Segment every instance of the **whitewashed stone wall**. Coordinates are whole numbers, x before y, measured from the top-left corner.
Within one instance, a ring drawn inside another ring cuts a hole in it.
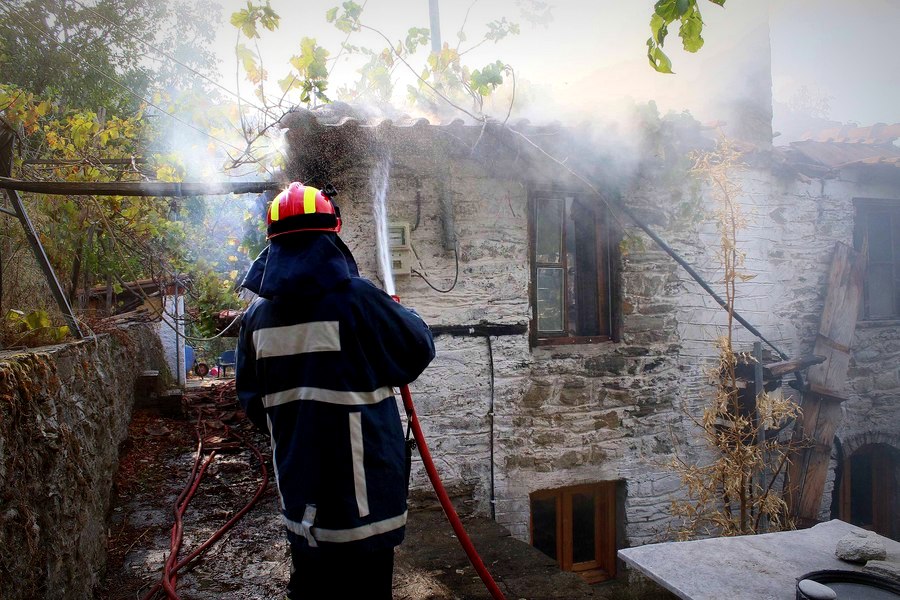
[[[679,480],[666,466],[676,450],[687,458],[702,458],[706,452],[688,415],[699,415],[712,390],[705,374],[715,355],[714,340],[724,332],[726,313],[664,253],[645,238],[644,248],[632,248],[621,258],[623,333],[621,342],[587,345],[530,347],[527,333],[490,338],[476,337],[437,336],[437,359],[411,388],[430,448],[446,486],[471,490],[477,511],[489,515],[492,488],[497,520],[523,541],[529,538],[529,494],[537,490],[609,480],[625,481],[626,544],[635,545],[666,538],[669,503],[682,492]],[[444,156],[423,146],[394,148],[388,206],[391,219],[419,223],[411,237],[417,255],[412,266],[438,288],[447,289],[455,279],[455,258],[442,244],[441,189],[451,195],[459,259],[458,283],[448,294],[437,293],[417,276],[397,280],[397,294],[434,326],[485,323],[526,326],[530,318],[527,181],[531,175],[525,166],[503,168],[464,156]],[[781,350],[794,357],[811,351],[817,329],[834,242],[852,243],[853,197],[900,198],[900,189],[841,180],[809,181],[778,175],[765,165],[736,175],[744,185],[741,201],[751,220],[739,239],[746,256],[745,271],[757,277],[739,286],[737,309]],[[900,355],[900,334],[895,326],[861,326],[857,341],[857,361],[852,370],[852,390],[840,436],[897,423],[900,403],[894,401],[900,382],[896,366],[886,376],[879,365]],[[646,180],[624,200],[719,290],[719,235],[709,219],[678,219],[678,199],[691,196],[689,181],[680,189]],[[346,227],[342,236],[354,251],[364,275],[377,279],[369,172],[375,163],[358,161],[335,180]],[[754,339],[737,324],[736,347],[749,350]],[[414,486],[423,489],[429,485],[421,469],[414,473]],[[643,236],[621,217],[628,233]],[[701,204],[712,207],[707,191]]]
[[[178,385],[183,387],[186,383],[184,321],[184,296],[180,294],[176,296],[164,296],[162,318],[157,322],[156,327],[165,355],[166,366]]]
[[[855,212],[853,198],[878,198],[900,200],[900,188],[890,183],[867,183],[848,173],[844,178],[802,181],[782,178],[764,170],[755,170],[743,174],[743,206],[751,220],[738,244],[747,254],[744,271],[755,276],[753,280],[739,285],[737,310],[783,351],[793,357],[812,352],[826,291],[826,284],[835,241],[852,245]],[[860,321],[853,345],[853,359],[848,377],[842,423],[836,434],[840,441],[869,432],[897,430],[900,426],[900,384],[895,366],[900,348],[900,323]],[[698,292],[687,295],[691,300],[680,303],[679,326],[683,347],[682,358],[686,363],[711,359],[707,337],[723,330],[725,316],[710,299]],[[833,463],[822,499],[820,518],[830,519],[836,462]],[[711,281],[716,279],[715,256],[698,256],[691,262]],[[700,240],[713,247],[719,234],[707,223],[700,228]],[[737,344],[750,348],[754,338],[738,325]],[[687,288],[696,287],[684,273],[678,273]]]

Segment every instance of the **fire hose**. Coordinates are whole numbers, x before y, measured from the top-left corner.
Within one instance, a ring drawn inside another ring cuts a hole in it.
[[[494,600],[505,600],[505,597],[490,574],[476,550],[450,500],[434,464],[419,421],[408,385],[404,385],[399,388],[409,424],[413,432],[414,437],[427,474],[448,520],[469,560]],[[392,295],[393,299],[399,303],[399,296]]]
[[[161,579],[142,599],[151,600],[162,589],[169,600],[180,600],[176,590],[178,572],[197,558],[229,529],[256,503],[268,484],[268,473],[262,456],[258,449],[226,426],[226,433],[233,435],[257,457],[261,466],[262,481],[252,499],[208,539],[187,556],[179,561],[178,556],[183,538],[183,517],[188,505],[198,488],[202,477],[216,455],[215,448],[205,460],[201,460],[204,448],[204,438],[200,433],[198,424],[198,447],[192,471],[184,488],[176,500],[173,510],[175,521],[172,529],[169,555],[164,566]],[[427,474],[448,520],[469,560],[494,600],[506,600],[504,596],[478,554],[450,500],[434,464],[419,421],[408,385],[402,385],[400,390],[406,414]],[[399,297],[392,297],[399,302]]]
[[[209,444],[213,447],[209,456],[202,460],[205,444],[204,436],[200,431],[200,424],[198,419],[198,445],[193,467],[184,488],[177,498],[173,508],[175,523],[172,528],[170,544],[170,552],[164,565],[161,579],[144,595],[143,600],[152,600],[161,589],[169,600],[180,600],[176,590],[178,572],[190,564],[211,546],[247,512],[255,505],[267,487],[268,483],[268,473],[263,456],[259,450],[231,428],[225,426],[225,434],[237,440],[232,442],[225,441],[215,444]],[[251,499],[204,542],[182,559],[178,561],[178,557],[183,539],[183,517],[190,501],[196,492],[205,473],[219,449],[233,448],[245,446],[259,461],[262,480]],[[228,386],[222,386],[219,396],[223,396]]]

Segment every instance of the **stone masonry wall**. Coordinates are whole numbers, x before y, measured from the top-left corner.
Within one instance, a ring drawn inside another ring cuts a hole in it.
[[[677,361],[679,348],[673,312],[679,292],[674,263],[651,248],[628,256],[624,279],[627,311],[623,343],[530,348],[528,335],[482,337],[436,336],[437,358],[411,388],[431,451],[446,486],[472,489],[478,510],[487,515],[493,486],[497,519],[521,539],[528,539],[529,492],[588,482],[625,479],[628,486],[627,515],[638,524],[631,537],[650,531],[665,517],[661,507],[678,487],[678,479],[651,460],[672,450],[671,426],[680,427],[682,419],[672,407],[683,369]],[[459,281],[448,294],[435,293],[419,276],[397,278],[397,294],[434,326],[484,323],[527,326],[530,318],[527,191],[520,169],[488,169],[477,160],[434,161],[427,153],[399,153],[394,149],[388,208],[391,219],[420,224],[410,235],[418,257],[412,265],[439,289],[451,288],[456,269],[454,253],[443,248],[440,191],[452,194],[455,232],[459,250]],[[368,180],[374,161],[343,172],[339,187],[345,228],[341,235],[354,252],[363,275],[378,281],[380,274],[373,250],[372,192]],[[425,490],[429,485],[422,470],[414,471],[414,487]],[[491,361],[494,375],[492,400]],[[489,455],[493,436],[494,456]]]
[[[819,180],[781,176],[762,165],[734,174],[742,189],[740,201],[748,222],[738,238],[738,248],[746,253],[743,271],[754,278],[737,286],[736,310],[780,350],[793,357],[811,353],[820,321],[835,242],[852,245],[855,212],[853,198],[882,198],[900,200],[900,189],[888,182],[873,182],[848,176]],[[703,457],[705,451],[685,414],[699,415],[711,392],[705,374],[716,358],[713,340],[725,333],[727,314],[680,268],[673,272],[677,280],[673,316],[677,326],[679,377],[674,389],[674,406],[684,428],[678,444],[688,456]],[[836,434],[839,439],[890,432],[900,424],[900,405],[897,401],[898,384],[895,364],[900,336],[896,323],[863,323],[858,324],[844,406],[844,418]],[[719,234],[712,218],[705,218],[691,227],[673,220],[659,222],[655,228],[724,298],[720,283]],[[660,527],[646,527],[643,512],[634,507],[647,502],[650,521],[660,518],[677,489],[643,492],[647,487],[630,485],[627,511],[629,541],[632,545],[653,540]],[[736,323],[734,348],[750,352],[755,337]],[[833,467],[822,500],[822,519],[829,518],[834,473]],[[641,461],[649,471],[636,477],[659,477],[663,473],[648,466],[666,459],[664,454]],[[715,204],[704,189],[702,205],[708,210]],[[650,187],[649,194],[664,198],[664,192]],[[640,190],[630,201],[638,205],[642,202]],[[629,282],[630,264],[626,264],[625,280]],[[674,438],[679,436],[679,428],[673,428]],[[626,301],[631,297],[626,283]],[[640,302],[629,302],[641,310]],[[630,326],[626,315],[626,333]]]
[[[105,525],[113,478],[118,462],[118,446],[125,439],[134,396],[135,380],[143,368],[163,368],[162,351],[157,334],[146,324],[81,342],[0,354],[0,513],[0,597],[8,600],[42,598],[89,598],[105,561]]]
[[[709,456],[692,422],[713,393],[706,375],[716,356],[715,339],[724,333],[726,314],[685,272],[630,223],[618,217],[625,234],[644,241],[629,245],[620,263],[623,329],[620,343],[530,347],[528,333],[490,337],[437,335],[437,359],[411,387],[428,443],[446,485],[471,490],[477,511],[489,515],[493,490],[495,518],[521,540],[529,540],[530,492],[609,480],[625,481],[625,539],[630,546],[666,538],[669,503],[681,494],[681,483],[666,465],[676,451],[687,460]],[[388,210],[391,219],[418,224],[411,236],[415,252],[412,266],[440,290],[452,287],[456,271],[456,255],[444,245],[442,194],[450,194],[458,253],[458,280],[448,293],[436,293],[419,275],[396,280],[397,294],[433,326],[487,324],[527,326],[531,317],[527,181],[535,179],[527,166],[501,156],[495,159],[446,153],[424,133],[422,139],[393,144]],[[900,198],[898,191],[888,185],[780,176],[764,165],[734,174],[744,187],[740,200],[750,219],[738,242],[747,255],[745,270],[756,278],[739,286],[737,309],[781,350],[792,357],[811,352],[818,326],[834,242],[852,243],[853,197]],[[669,180],[643,181],[624,201],[716,288],[720,290],[719,235],[708,213],[714,205],[710,193],[702,188],[697,199],[688,180],[674,184]],[[853,394],[839,436],[899,421],[893,394],[900,383],[895,367],[886,376],[880,366],[900,351],[896,327],[881,328],[874,335],[863,325],[857,344],[860,356],[851,374]],[[369,178],[375,160],[360,160],[341,172],[337,184],[345,226],[342,236],[355,253],[363,275],[378,280]],[[735,330],[736,348],[750,351],[754,338],[738,325]],[[414,471],[414,488],[429,487],[422,470]],[[708,212],[684,216],[684,205],[692,202]],[[877,385],[883,394],[870,395],[865,390]],[[865,354],[873,336],[880,346]]]
[[[858,321],[845,394],[848,399],[843,405],[843,420],[835,435],[840,440],[844,459],[866,443],[885,443],[900,451],[900,371],[897,364],[900,359],[900,320],[865,320]],[[851,173],[847,178],[830,181],[822,188],[822,194],[834,203],[843,205],[854,198],[876,198],[900,201],[900,185],[886,186],[863,186]],[[832,514],[832,499],[837,463],[833,461],[822,501],[819,519],[830,519]]]

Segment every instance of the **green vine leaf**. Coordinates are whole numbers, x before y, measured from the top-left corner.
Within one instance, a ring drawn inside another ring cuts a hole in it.
[[[328,101],[325,91],[328,83],[328,73],[327,60],[329,52],[317,44],[314,38],[304,37],[301,41],[301,54],[290,57],[290,63],[296,70],[296,75],[292,76],[294,82],[289,82],[287,77],[279,82],[285,92],[298,87],[301,91],[301,100],[308,104],[314,97],[320,100]]]
[[[499,86],[503,83],[503,79],[502,75],[507,69],[506,65],[499,60],[479,70],[477,69],[472,72],[469,78],[470,87],[475,91],[482,96],[488,96]]]
[[[280,17],[271,7],[268,0],[264,5],[256,5],[248,0],[246,8],[232,13],[230,20],[231,25],[239,29],[243,35],[249,39],[256,39],[260,37],[258,27],[258,25],[269,31],[274,31],[278,26],[280,21]]]
[[[670,23],[679,17],[676,0],[659,0],[654,7],[654,13],[664,19],[666,23]],[[692,0],[688,0],[689,3]]]
[[[520,33],[520,28],[518,24],[509,21],[504,17],[499,20],[492,21],[487,24],[488,32],[485,36],[485,39],[497,42],[510,35],[516,35]]]
[[[658,14],[654,13],[651,19],[650,23],[652,38],[657,44],[662,44],[667,34],[667,27],[665,19]]]
[[[704,41],[701,35],[703,26],[703,22],[700,13],[696,8],[692,6],[687,13],[683,16],[679,30],[679,35],[682,40],[684,49],[690,52],[696,52],[703,46]]]
[[[427,28],[412,27],[408,31],[405,42],[405,48],[409,54],[413,54],[421,46],[426,46],[430,41],[430,30]]]
[[[652,37],[647,40],[648,52],[648,57],[651,66],[658,72],[662,73],[673,74],[671,61],[656,43]]]
[[[654,11],[650,19],[651,37],[647,40],[648,52],[648,59],[651,67],[660,73],[673,73],[671,59],[662,51],[668,31],[668,27],[675,22],[679,22],[679,36],[682,42],[682,47],[689,52],[696,52],[705,44],[702,37],[703,21],[697,0],[658,0],[654,6]],[[724,6],[726,0],[709,0],[713,5]]]
[[[357,3],[352,1],[344,1],[340,7],[334,7],[326,11],[326,19],[328,23],[333,23],[338,30],[345,33],[349,33],[360,29],[360,17],[362,13],[363,7]]]
[[[288,74],[288,75],[281,79],[277,82],[279,86],[283,93],[287,93],[294,89],[298,88],[301,84],[295,75]]]

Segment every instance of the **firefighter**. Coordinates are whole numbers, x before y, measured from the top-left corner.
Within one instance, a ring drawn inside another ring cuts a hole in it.
[[[393,388],[414,382],[434,357],[432,333],[422,319],[358,274],[355,259],[338,236],[342,223],[331,185],[323,191],[295,182],[275,197],[267,211],[267,247],[254,262],[241,285],[258,295],[242,318],[236,357],[236,384],[238,397],[249,419],[270,435],[275,473],[293,566],[288,588],[288,598],[391,598],[394,549],[405,537],[408,480],[406,446]]]

